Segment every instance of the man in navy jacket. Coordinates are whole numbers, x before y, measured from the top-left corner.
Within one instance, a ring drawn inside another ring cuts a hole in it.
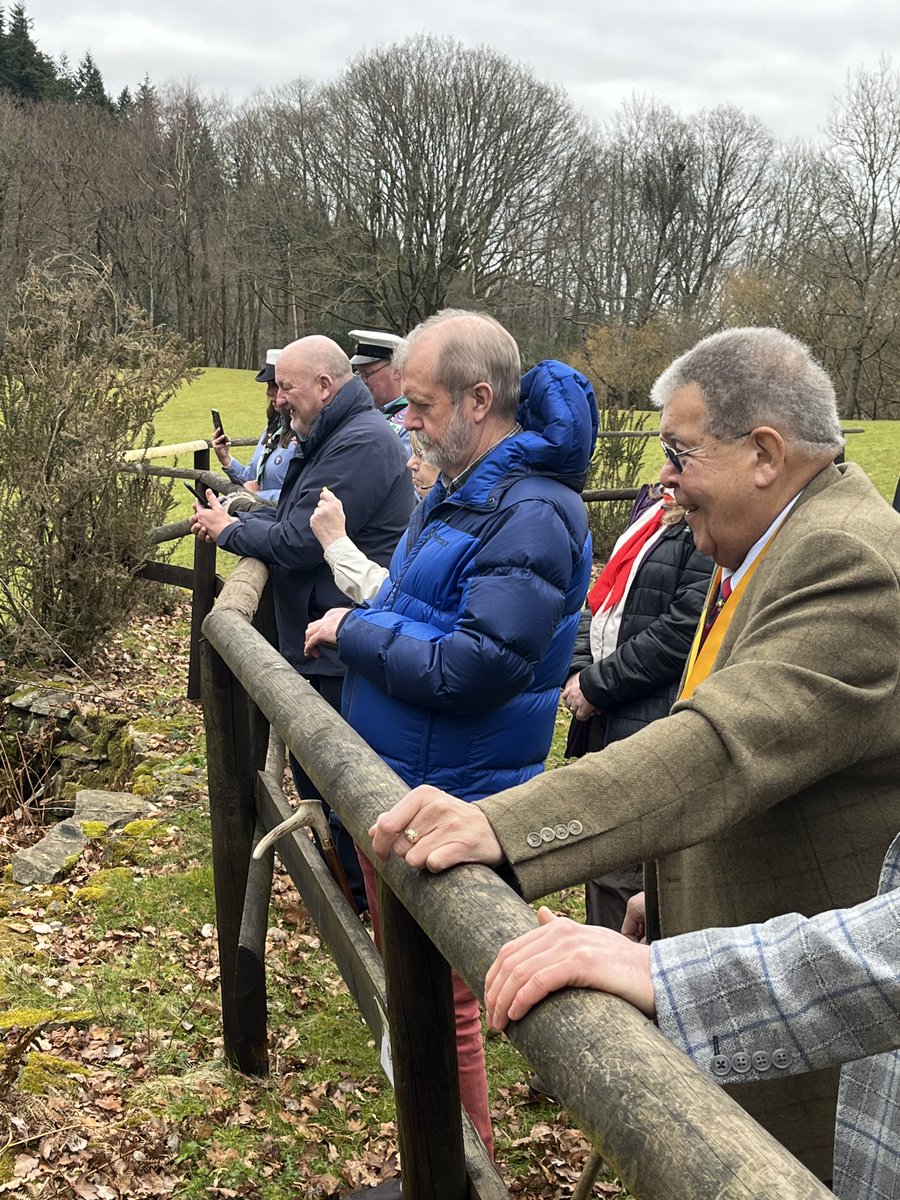
[[[270,567],[280,652],[333,707],[340,710],[344,668],[335,651],[325,648],[318,657],[307,657],[303,649],[308,624],[348,599],[337,587],[309,521],[323,487],[328,487],[342,501],[349,535],[367,556],[386,566],[407,524],[416,501],[402,443],[373,405],[372,397],[362,381],[354,377],[348,357],[334,341],[318,335],[294,341],[281,352],[276,365],[277,394],[284,399],[299,444],[285,478],[277,507],[230,516],[209,491],[210,509],[196,509],[193,532],[234,554],[259,559]],[[351,841],[333,817],[341,859],[351,879],[358,905],[365,907],[364,891]],[[292,763],[301,794],[307,797],[318,795],[310,780]]]

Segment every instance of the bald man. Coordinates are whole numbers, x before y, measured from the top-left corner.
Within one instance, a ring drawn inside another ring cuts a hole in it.
[[[335,342],[323,336],[308,336],[285,346],[276,363],[277,398],[284,404],[299,444],[284,480],[277,508],[230,516],[209,491],[209,508],[196,507],[192,532],[231,553],[261,560],[271,569],[280,652],[335,709],[340,710],[344,667],[333,648],[323,647],[317,657],[308,657],[303,650],[307,626],[334,606],[347,604],[347,597],[337,588],[320,544],[310,528],[310,518],[325,485],[343,502],[348,535],[367,557],[386,567],[416,503],[403,445],[375,407],[365,383],[354,376],[348,357]],[[339,850],[360,908],[365,907],[365,893],[351,840],[337,827]],[[318,796],[311,782],[295,767],[295,777],[304,796]]]

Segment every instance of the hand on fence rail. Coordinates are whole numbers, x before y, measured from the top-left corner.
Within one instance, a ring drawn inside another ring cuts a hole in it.
[[[500,1031],[511,1021],[519,1020],[536,1004],[552,992],[569,987],[591,988],[620,996],[651,1017],[655,1017],[655,1000],[650,968],[650,946],[636,943],[608,928],[581,924],[554,914],[548,907],[541,907],[538,914],[539,927],[505,944],[487,974],[485,982],[485,1002],[489,1024]]]
[[[385,862],[392,852],[405,859],[409,866],[439,872],[461,863],[500,864],[503,860],[503,852],[490,824],[477,805],[470,804],[429,785],[422,785],[411,791],[389,811],[381,815],[369,831],[375,853]]]

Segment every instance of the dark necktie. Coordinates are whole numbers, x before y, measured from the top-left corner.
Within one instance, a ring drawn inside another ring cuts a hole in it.
[[[724,606],[730,595],[732,590],[731,577],[722,579],[717,597],[715,601],[708,610],[704,626],[703,641],[707,637],[716,619]]]

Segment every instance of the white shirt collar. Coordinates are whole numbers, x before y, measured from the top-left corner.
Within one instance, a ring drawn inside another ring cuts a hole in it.
[[[743,577],[750,568],[769,540],[776,532],[800,497],[802,491],[790,500],[758,540],[753,545],[744,559],[737,569],[732,571],[727,568],[722,568],[722,580],[730,579],[732,589],[737,587]]]

